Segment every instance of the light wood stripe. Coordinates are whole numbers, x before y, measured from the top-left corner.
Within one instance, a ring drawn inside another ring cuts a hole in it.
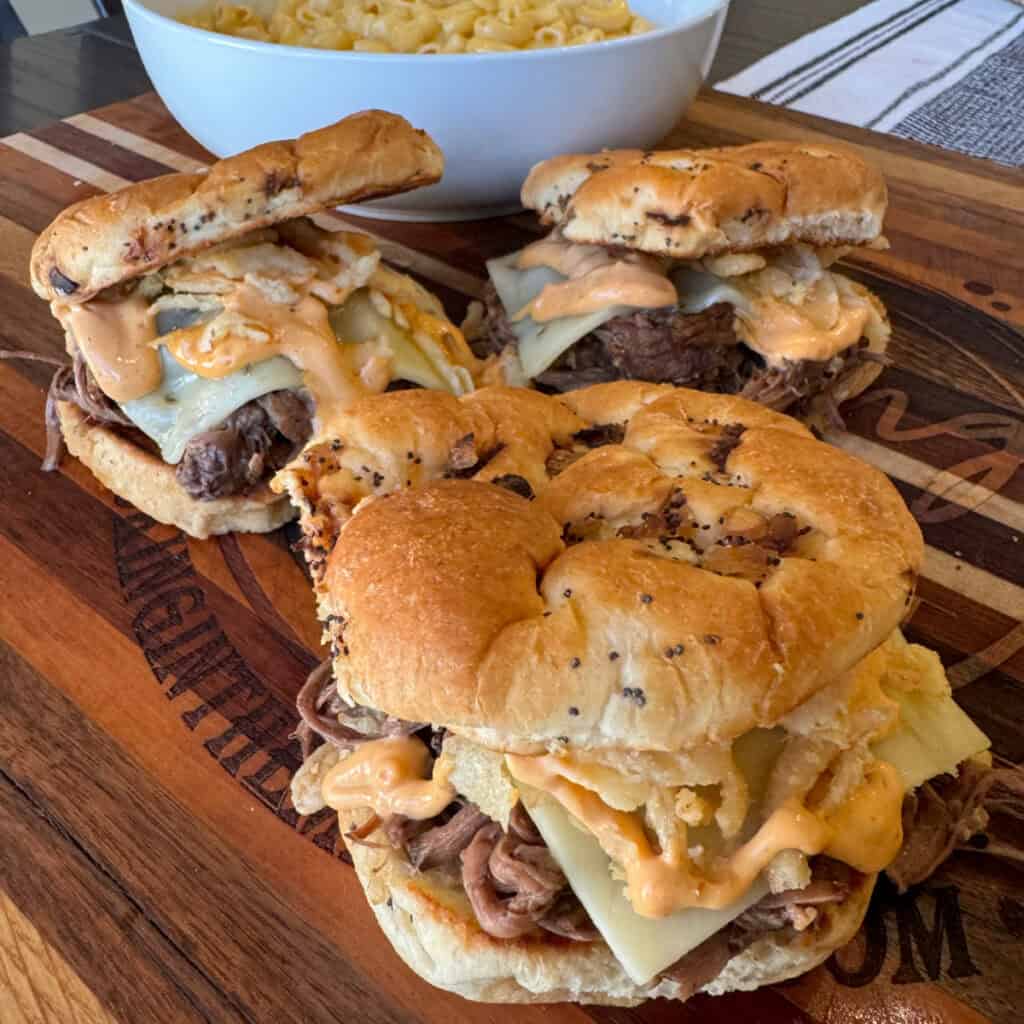
[[[1024,535],[1024,506],[1000,495],[983,486],[967,480],[945,470],[937,470],[931,466],[857,435],[845,433],[828,435],[829,442],[872,464],[890,476],[958,505],[1018,532]]]
[[[0,892],[0,1020],[5,1024],[113,1024],[113,1019],[58,952],[44,940],[37,930],[5,893]]]
[[[1,140],[8,146],[35,160],[63,173],[77,181],[82,181],[108,192],[123,188],[131,182],[26,134],[18,133]]]
[[[193,173],[207,169],[207,165],[161,144],[148,139],[89,114],[78,114],[65,119],[65,123],[120,147],[153,160],[175,170],[188,173]]]
[[[922,576],[983,606],[990,608],[1016,620],[1024,619],[1024,588],[990,573],[928,544],[925,550],[925,558]]]

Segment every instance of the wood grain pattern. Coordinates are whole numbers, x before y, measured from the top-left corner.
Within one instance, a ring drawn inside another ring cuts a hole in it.
[[[21,912],[6,894],[0,893],[0,1018],[8,1024],[113,1024],[113,1020],[56,949],[45,941],[32,923]]]
[[[95,995],[103,1011],[121,1020],[289,1020],[602,1022],[754,1020],[765,1024],[1017,1020],[1024,984],[1014,961],[1024,929],[1019,870],[976,854],[961,854],[925,888],[903,899],[881,890],[861,937],[827,966],[778,990],[634,1010],[479,1006],[431,989],[404,969],[373,922],[328,813],[301,818],[287,800],[287,782],[296,765],[294,695],[317,655],[319,633],[307,584],[291,549],[293,532],[198,542],[153,523],[111,496],[73,459],[49,477],[39,473],[46,366],[0,361],[0,554],[5,592],[0,608],[0,811],[10,825],[0,849],[2,889],[47,945]],[[1004,764],[1024,762],[1024,472],[1024,343],[1019,332],[1024,301],[1019,245],[1024,219],[1019,187],[999,168],[728,97],[704,94],[672,141],[717,144],[747,137],[843,138],[862,147],[891,174],[890,252],[858,258],[850,271],[883,296],[893,317],[895,366],[846,411],[848,431],[829,438],[889,472],[923,527],[929,550],[909,635],[938,649],[966,707],[991,736]],[[110,182],[209,159],[150,95],[0,145],[0,346],[53,354],[62,351],[61,331],[27,285],[27,257],[35,234],[64,205]],[[463,225],[408,225],[347,218],[380,240],[458,316],[481,287],[484,259],[520,245],[538,230],[529,217]],[[999,821],[1000,835],[1020,846],[1019,826]]]

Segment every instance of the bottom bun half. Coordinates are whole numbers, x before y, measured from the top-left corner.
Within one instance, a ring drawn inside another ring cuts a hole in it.
[[[58,402],[58,413],[64,441],[70,453],[81,461],[104,486],[156,521],[177,527],[197,539],[232,532],[268,532],[293,519],[296,513],[287,496],[274,495],[264,482],[247,494],[208,501],[195,500],[178,484],[173,467],[112,430],[93,422],[74,403]]]
[[[656,977],[643,986],[632,981],[604,942],[577,942],[541,931],[515,940],[496,939],[480,928],[459,882],[437,871],[415,872],[403,853],[390,847],[380,831],[370,837],[373,846],[347,841],[355,869],[380,926],[404,962],[427,982],[471,1000],[496,1003],[563,1002],[632,1006],[650,998],[678,998],[683,988],[678,981]],[[814,968],[855,936],[867,910],[876,876],[866,876],[842,903],[823,908],[816,924],[801,933],[760,939],[739,954],[702,991],[716,996],[735,990],[750,990],[796,977]],[[342,821],[342,833],[354,822]]]

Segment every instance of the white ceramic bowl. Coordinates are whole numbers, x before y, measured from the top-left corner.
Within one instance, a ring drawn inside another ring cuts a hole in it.
[[[375,107],[397,112],[432,135],[447,156],[444,180],[436,186],[373,203],[373,215],[398,219],[447,220],[491,216],[519,209],[519,187],[533,163],[557,153],[653,145],[668,132],[693,99],[714,58],[729,0],[630,0],[632,8],[661,27],[649,33],[592,45],[507,53],[448,55],[413,55],[323,51],[231,38],[182,25],[169,16],[196,9],[199,0],[125,0],[125,9],[145,68],[171,113],[204,147],[221,156],[321,127],[355,111]],[[251,7],[273,7],[273,0],[249,0]]]

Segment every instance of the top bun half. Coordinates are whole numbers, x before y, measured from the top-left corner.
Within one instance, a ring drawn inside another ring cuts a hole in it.
[[[85,302],[104,289],[145,274],[182,257],[279,222],[314,213],[329,207],[404,192],[439,181],[445,165],[441,151],[425,132],[414,129],[403,117],[372,109],[352,115],[335,124],[288,141],[271,142],[214,163],[207,172],[169,174],[79,202],[64,210],[42,233],[33,247],[30,269],[33,288],[43,299],[73,303]]]
[[[789,142],[766,142],[718,149],[649,151],[625,150],[557,156],[533,167],[520,193],[524,205],[538,212],[543,223],[560,227],[564,237],[574,242],[620,246],[690,260],[798,242],[821,246],[865,245],[879,237],[888,201],[884,176],[849,147]]]
[[[397,392],[357,402],[338,422],[338,435],[313,446],[274,481],[299,504],[342,695],[406,719],[447,726],[491,747],[527,752],[567,741],[575,747],[675,750],[731,740],[756,726],[770,725],[848,670],[886,638],[902,618],[923,557],[922,536],[897,491],[880,472],[815,438],[794,420],[738,398],[633,382],[618,382],[551,397],[520,389],[486,388],[460,399],[434,392]]]

